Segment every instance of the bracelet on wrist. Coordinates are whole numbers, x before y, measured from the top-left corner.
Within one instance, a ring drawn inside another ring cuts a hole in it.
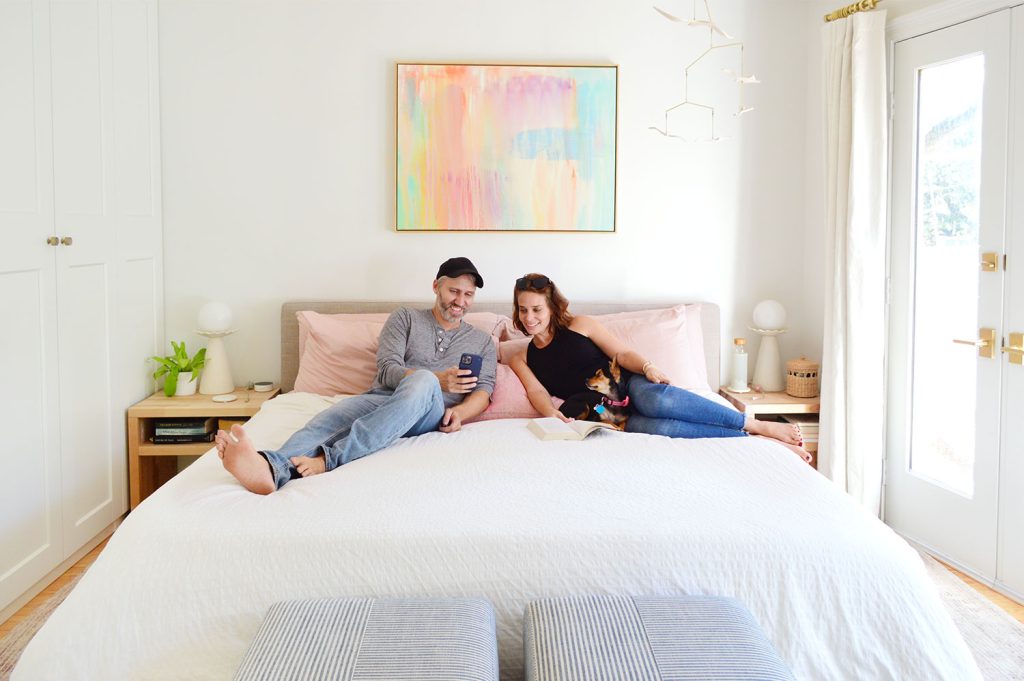
[[[647,372],[649,368],[653,366],[653,362],[650,361],[646,361],[642,366],[641,373],[645,375],[646,375]]]

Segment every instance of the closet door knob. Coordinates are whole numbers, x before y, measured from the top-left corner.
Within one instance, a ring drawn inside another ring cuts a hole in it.
[[[47,238],[46,243],[51,246],[56,246],[60,243],[58,237],[54,236],[51,236]]]
[[[67,236],[60,238],[60,243],[66,246],[71,246],[73,242],[72,237],[68,236]]]

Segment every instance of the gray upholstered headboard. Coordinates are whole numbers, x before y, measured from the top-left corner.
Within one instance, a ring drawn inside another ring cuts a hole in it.
[[[281,385],[283,392],[292,390],[299,365],[298,338],[298,323],[295,315],[297,311],[310,310],[325,314],[390,312],[399,307],[429,307],[433,301],[404,302],[340,301],[295,301],[283,303],[281,311]],[[712,303],[701,302],[701,314],[705,357],[710,388],[718,391],[720,378],[720,315],[718,306]],[[573,303],[571,309],[574,314],[590,315],[671,307],[665,303],[639,304],[604,303]],[[472,311],[510,315],[511,303],[495,303],[479,302],[473,305]]]

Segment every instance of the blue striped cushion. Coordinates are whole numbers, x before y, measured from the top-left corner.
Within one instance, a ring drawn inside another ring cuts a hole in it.
[[[236,681],[262,680],[317,681],[324,679],[367,681],[443,680],[448,681],[491,681],[498,678],[494,614],[488,601],[481,599],[387,599],[350,598],[278,602],[271,607],[235,675]]]
[[[703,596],[665,597],[582,596],[537,600],[526,608],[524,640],[526,659],[527,681],[630,681],[725,680],[792,681],[793,676],[749,611],[735,599]]]

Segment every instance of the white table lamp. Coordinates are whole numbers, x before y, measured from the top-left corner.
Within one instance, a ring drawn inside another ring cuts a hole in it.
[[[229,306],[220,302],[209,302],[200,309],[198,317],[199,328],[196,333],[209,339],[206,355],[206,362],[200,379],[199,392],[205,395],[215,395],[234,392],[235,387],[223,340],[224,337],[237,331],[231,327],[233,316]]]
[[[753,384],[758,385],[765,391],[776,392],[784,389],[785,383],[778,343],[776,337],[786,332],[786,310],[777,300],[764,300],[756,305],[753,312],[753,325],[750,329],[761,336],[753,378]]]

